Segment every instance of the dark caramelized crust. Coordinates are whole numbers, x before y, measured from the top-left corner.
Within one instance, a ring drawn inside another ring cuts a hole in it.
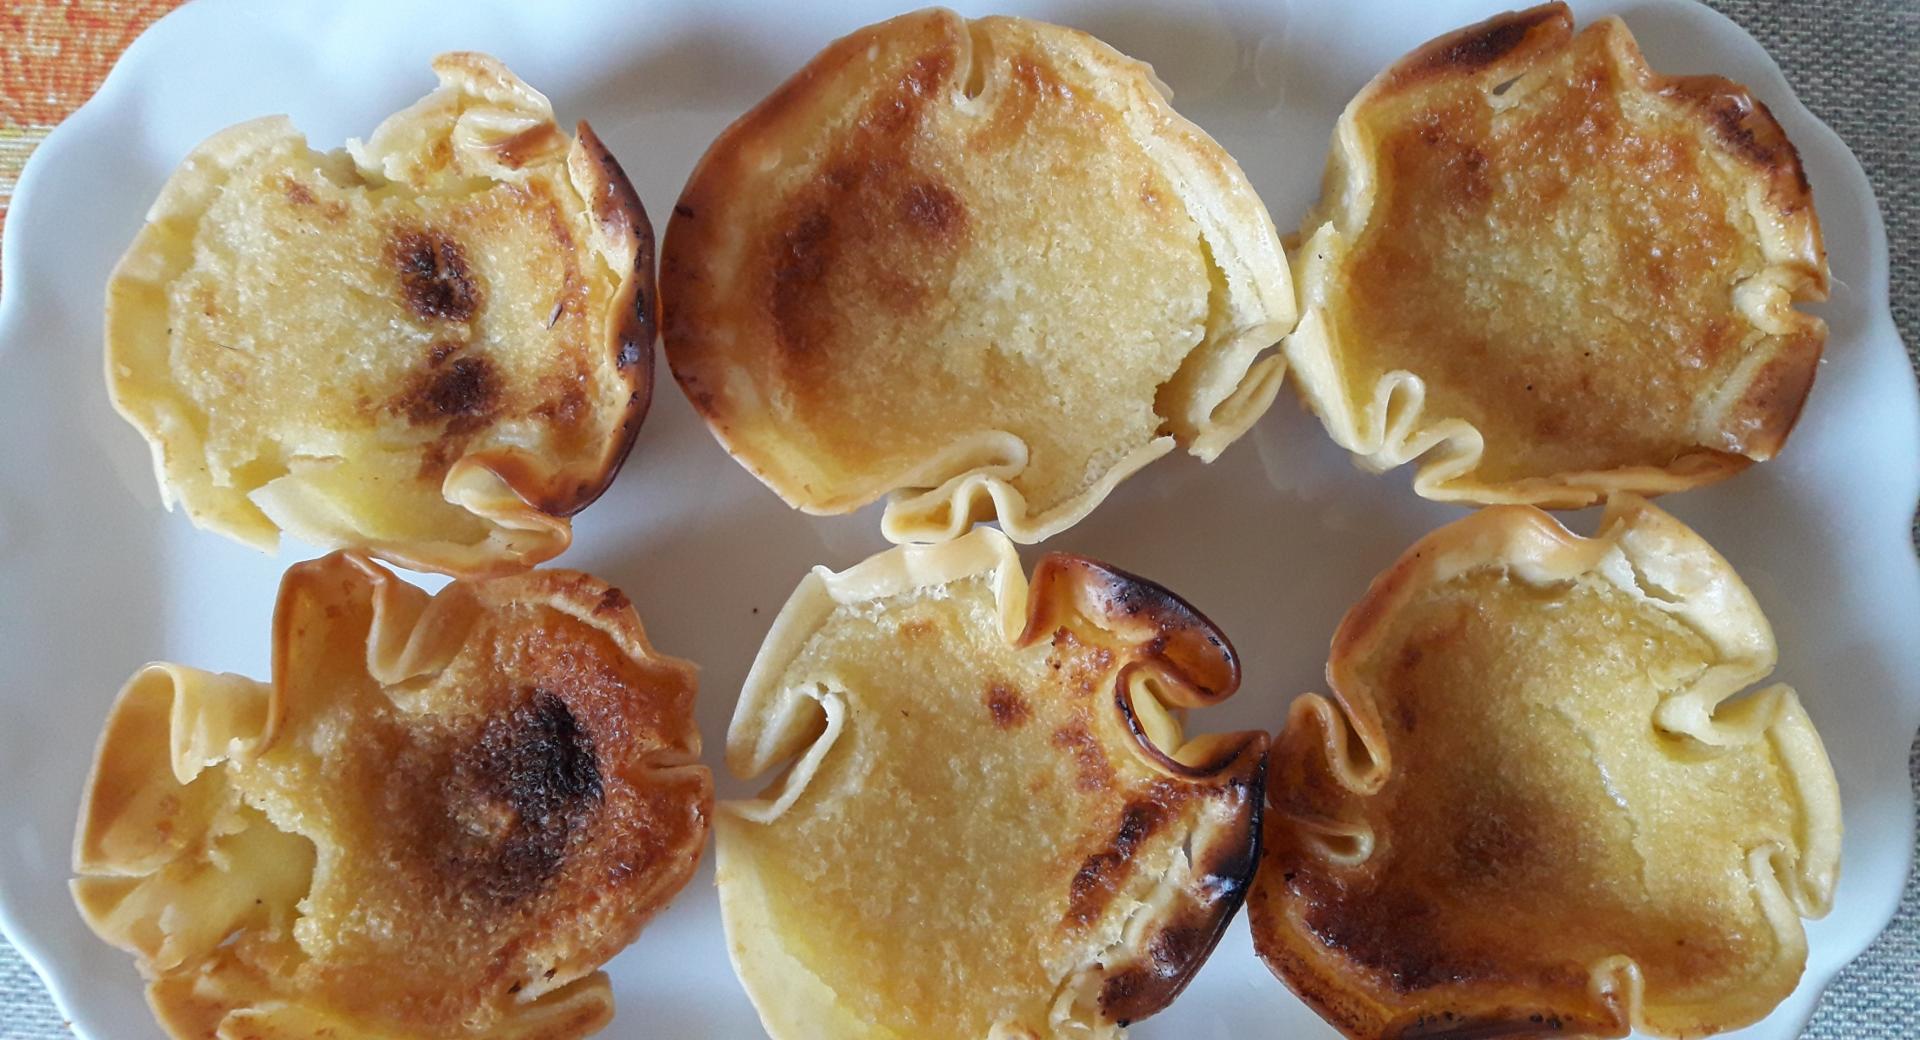
[[[1351,1038],[1388,1038],[1702,1035],[1755,1022],[1795,987],[1806,952],[1800,917],[1824,914],[1832,893],[1839,839],[1838,792],[1819,740],[1791,691],[1779,686],[1728,700],[1773,667],[1771,635],[1738,577],[1692,532],[1643,504],[1615,505],[1596,539],[1577,538],[1534,509],[1498,506],[1434,532],[1379,578],[1339,626],[1327,668],[1332,694],[1296,700],[1271,756],[1262,862],[1248,904],[1258,953],[1285,983]]]
[[[653,384],[659,305],[655,276],[655,242],[651,224],[636,192],[617,160],[583,119],[578,123],[568,162],[577,189],[589,200],[603,235],[615,246],[614,255],[629,255],[633,258],[609,304],[604,351],[619,384],[625,388],[625,405],[612,422],[600,456],[590,463],[561,473],[515,452],[485,458],[485,464],[530,505],[548,515],[568,518],[594,502],[610,485],[626,459],[649,408]]]
[[[1199,611],[1163,586],[1093,559],[1070,553],[1052,552],[1043,557],[1033,573],[1029,621],[1022,639],[1028,643],[1047,637],[1064,624],[1088,624],[1135,647],[1141,658],[1178,675],[1181,680],[1169,693],[1184,698],[1172,707],[1200,707],[1223,700],[1237,690],[1240,680],[1237,655],[1223,632]]]
[[[1106,1020],[1122,1025],[1147,1017],[1169,1005],[1204,962],[1244,898],[1256,862],[1268,739],[1255,731],[1206,735],[1169,750],[1149,731],[1135,707],[1133,690],[1143,674],[1153,677],[1155,702],[1168,709],[1204,708],[1230,698],[1240,685],[1239,659],[1225,633],[1187,601],[1157,583],[1078,554],[1051,552],[1033,570],[1028,620],[1019,645],[1056,644],[1069,632],[1091,644],[1123,647],[1111,681],[1113,705],[1139,755],[1179,780],[1160,780],[1122,806],[1119,825],[1107,847],[1088,856],[1071,882],[1068,921],[1085,924],[1096,920],[1133,867],[1132,854],[1154,830],[1178,819],[1197,793],[1226,809],[1226,819],[1192,829],[1188,839],[1196,880],[1138,941],[1105,959],[1097,1006]]]
[[[764,801],[734,805],[720,817],[719,885],[737,965],[771,1035],[977,1037],[998,1029],[1017,1035],[1108,1034],[1167,1006],[1205,960],[1246,893],[1255,861],[1267,735],[1250,731],[1186,739],[1169,711],[1217,704],[1238,689],[1238,666],[1228,640],[1193,607],[1158,585],[1077,555],[1044,556],[1023,594],[1013,548],[998,532],[981,531],[937,548],[895,550],[841,574],[810,578],[775,622],[728,739],[733,769],[749,776],[792,762]],[[808,980],[804,999],[789,998],[798,971]],[[931,959],[913,955],[933,942],[946,953]],[[817,701],[827,722],[799,708]]]
[[[1662,77],[1648,67],[1623,22],[1608,17],[1575,34],[1567,7],[1549,4],[1499,16],[1432,41],[1381,74],[1351,105],[1340,122],[1322,206],[1304,225],[1300,261],[1314,301],[1288,350],[1306,395],[1337,440],[1380,469],[1426,454],[1415,487],[1429,497],[1578,507],[1617,491],[1665,492],[1717,480],[1779,451],[1811,386],[1826,328],[1794,304],[1824,298],[1829,276],[1804,169],[1776,120],[1744,87],[1714,76]]]
[[[1194,878],[1181,900],[1161,911],[1152,928],[1128,948],[1112,952],[1104,962],[1097,1007],[1107,1021],[1123,1026],[1152,1015],[1170,1005],[1210,955],[1245,898],[1257,866],[1268,741],[1250,734],[1236,734],[1214,746],[1223,754],[1185,771],[1186,779],[1224,781],[1224,788],[1213,796],[1224,817],[1206,828],[1195,828],[1188,839]],[[1124,858],[1137,838],[1127,842],[1129,821],[1137,827],[1158,819],[1155,802],[1130,803],[1110,853]],[[1081,873],[1096,861],[1091,856]]]
[[[1529,9],[1505,13],[1435,38],[1401,59],[1379,77],[1391,92],[1417,88],[1427,81],[1476,73],[1498,62],[1519,62],[1563,44],[1571,26],[1570,10],[1563,4],[1549,3]]]
[[[692,716],[692,666],[653,652],[626,597],[584,573],[557,571],[451,585],[432,599],[363,558],[339,553],[289,570],[275,616],[274,678],[270,688],[178,669],[135,679],[102,749],[84,829],[77,898],[102,935],[143,952],[157,1012],[184,1037],[228,1033],[263,1016],[287,1029],[324,1022],[341,1036],[581,1036],[610,1013],[598,966],[633,940],[646,920],[685,884],[703,847],[712,794]],[[223,719],[254,698],[264,707],[234,744],[228,762],[200,774],[164,825],[180,839],[159,864],[108,838],[137,829],[147,812],[128,789],[179,783],[181,749],[192,741],[179,719]],[[196,877],[211,862],[233,877],[223,887],[263,894],[228,930],[202,924],[155,953],[137,936],[181,928],[167,912],[146,923],[128,917],[159,901],[217,923],[221,902],[196,910]],[[172,775],[139,745],[170,746],[154,725],[174,718]],[[131,885],[109,877],[114,866],[144,877]],[[550,1032],[529,1031],[552,1015]]]
[[[617,591],[581,573],[549,571],[442,591],[428,617],[464,630],[445,633],[425,685],[402,694],[371,689],[345,698],[335,661],[379,632],[381,599],[406,596],[392,577],[336,556],[291,570],[277,615],[276,687],[284,710],[240,786],[297,804],[329,786],[338,798],[329,815],[338,857],[323,857],[305,913],[312,922],[336,922],[311,970],[321,988],[403,1021],[422,1003],[435,1015],[471,1014],[549,980],[551,971],[578,978],[632,941],[646,919],[685,883],[703,845],[711,782],[697,760],[692,671],[682,663],[634,655],[643,638],[633,609]],[[415,967],[395,972],[395,956]],[[339,583],[359,584],[343,598]]]

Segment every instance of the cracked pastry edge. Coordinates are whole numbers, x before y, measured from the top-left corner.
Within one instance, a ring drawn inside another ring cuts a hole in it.
[[[1574,35],[1571,11],[1559,0],[1453,31],[1426,43],[1379,74],[1349,103],[1336,125],[1321,197],[1304,221],[1300,244],[1290,251],[1301,316],[1281,347],[1300,395],[1336,443],[1355,455],[1362,468],[1379,473],[1419,459],[1412,486],[1425,499],[1480,504],[1528,504],[1548,508],[1581,508],[1620,493],[1658,495],[1713,483],[1774,455],[1786,440],[1816,373],[1820,350],[1801,356],[1779,351],[1750,356],[1717,393],[1710,415],[1699,424],[1729,441],[1723,449],[1699,444],[1662,466],[1640,465],[1489,482],[1473,477],[1484,453],[1483,434],[1465,418],[1427,414],[1425,379],[1403,368],[1382,375],[1365,401],[1348,394],[1341,364],[1341,335],[1330,323],[1326,294],[1337,279],[1346,252],[1365,230],[1375,198],[1376,164],[1358,113],[1445,68],[1444,55],[1488,37],[1509,36],[1508,50],[1486,65],[1467,64],[1464,75],[1493,87],[1571,45]],[[1719,76],[1659,74],[1649,66],[1622,19],[1607,15],[1581,32],[1604,32],[1613,63],[1631,89],[1698,107],[1702,142],[1717,141],[1722,159],[1749,169],[1748,205],[1767,266],[1736,289],[1731,307],[1766,336],[1781,338],[1812,333],[1824,340],[1825,322],[1794,305],[1826,299],[1829,276],[1817,215],[1799,158],[1770,112],[1745,87]],[[1742,153],[1736,139],[1742,134],[1784,144],[1785,157],[1756,158]],[[1752,446],[1743,446],[1721,428],[1735,416],[1754,434]],[[1782,397],[1787,407],[1767,406]]]

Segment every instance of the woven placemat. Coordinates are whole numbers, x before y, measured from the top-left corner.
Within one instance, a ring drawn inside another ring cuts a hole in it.
[[[1885,213],[1892,256],[1893,307],[1896,324],[1909,347],[1920,347],[1920,326],[1916,326],[1916,264],[1920,264],[1920,154],[1920,74],[1920,0],[1849,0],[1843,3],[1805,4],[1791,0],[1707,0],[1751,32],[1774,56],[1802,101],[1847,141],[1864,165]],[[0,0],[0,223],[22,162],[50,127],[90,95],[114,58],[141,29],[180,0]],[[1920,875],[1910,875],[1898,914],[1884,935],[1830,986],[1804,1036],[1808,1040],[1909,1040],[1920,1035]],[[0,941],[0,1040],[59,1040],[70,1035],[37,979],[12,948]],[[1919,742],[1909,766],[1920,788]]]

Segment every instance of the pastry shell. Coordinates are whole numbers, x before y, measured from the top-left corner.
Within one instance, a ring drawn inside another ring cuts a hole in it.
[[[1826,337],[1825,323],[1794,305],[1826,298],[1828,270],[1812,195],[1797,153],[1767,108],[1742,86],[1716,76],[1661,76],[1649,68],[1623,21],[1605,17],[1576,34],[1568,7],[1556,2],[1496,17],[1429,42],[1379,75],[1349,104],[1336,127],[1321,203],[1305,220],[1294,256],[1302,318],[1284,347],[1297,389],[1335,441],[1376,472],[1419,459],[1414,489],[1432,499],[1577,508],[1619,491],[1659,494],[1717,481],[1780,451],[1811,387]]]
[[[115,407],[148,441],[166,505],[181,504],[194,524],[270,552],[283,532],[315,546],[354,548],[409,567],[467,576],[514,572],[555,556],[570,543],[570,517],[604,491],[628,453],[650,400],[657,309],[651,227],[626,174],[584,121],[571,139],[556,126],[550,102],[487,55],[449,52],[433,60],[440,87],[340,153],[315,153],[286,117],[262,118],[221,131],[194,149],[168,181],[107,287],[105,375]]]
[[[1018,542],[1037,542],[1077,522],[1128,475],[1179,446],[1210,461],[1269,407],[1285,371],[1271,348],[1294,322],[1293,288],[1273,222],[1241,170],[1217,143],[1174,111],[1151,69],[1079,31],[1006,16],[972,20],[932,8],[862,29],[836,42],[716,139],[690,178],[668,226],[662,259],[665,355],[680,386],[729,452],[790,505],[814,514],[844,514],[891,493],[882,530],[895,543],[953,539],[979,519],[995,519]]]
[[[361,556],[339,553],[289,569],[275,615],[272,683],[160,663],[137,672],[116,701],[97,752],[76,837],[74,899],[99,937],[136,955],[156,1018],[171,1037],[486,1038],[490,1040],[567,1040],[589,1034],[612,1018],[611,992],[599,965],[625,946],[690,877],[704,843],[713,791],[692,716],[693,666],[654,651],[621,592],[575,571],[456,582],[431,597]]]
[[[1255,857],[1266,735],[1247,732],[1184,738],[1177,715],[1225,700],[1239,685],[1237,661],[1225,637],[1194,609],[1159,586],[1079,556],[1048,554],[1027,583],[1010,540],[985,527],[941,546],[896,548],[839,574],[816,568],[777,617],[747,680],[727,741],[728,768],[745,779],[783,770],[759,799],[723,804],[717,820],[717,880],[733,963],[772,1037],[1111,1037],[1170,1002],[1205,959],[1238,906]]]
[[[1262,862],[1248,903],[1257,952],[1286,984],[1348,1036],[1357,1038],[1570,1035],[1695,1037],[1756,1022],[1795,988],[1807,956],[1802,917],[1821,917],[1832,903],[1842,833],[1838,786],[1819,737],[1790,687],[1751,688],[1775,666],[1775,639],[1752,596],[1725,560],[1679,521],[1632,496],[1615,498],[1595,538],[1575,536],[1533,507],[1493,506],[1428,535],[1376,581],[1335,634],[1327,671],[1331,694],[1299,697],[1273,749]]]

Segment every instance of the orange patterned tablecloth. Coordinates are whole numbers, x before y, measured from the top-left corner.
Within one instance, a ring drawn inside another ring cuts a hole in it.
[[[185,0],[0,0],[0,227],[3,227],[15,183],[30,153],[54,126],[91,96],[123,50],[147,26]]]

